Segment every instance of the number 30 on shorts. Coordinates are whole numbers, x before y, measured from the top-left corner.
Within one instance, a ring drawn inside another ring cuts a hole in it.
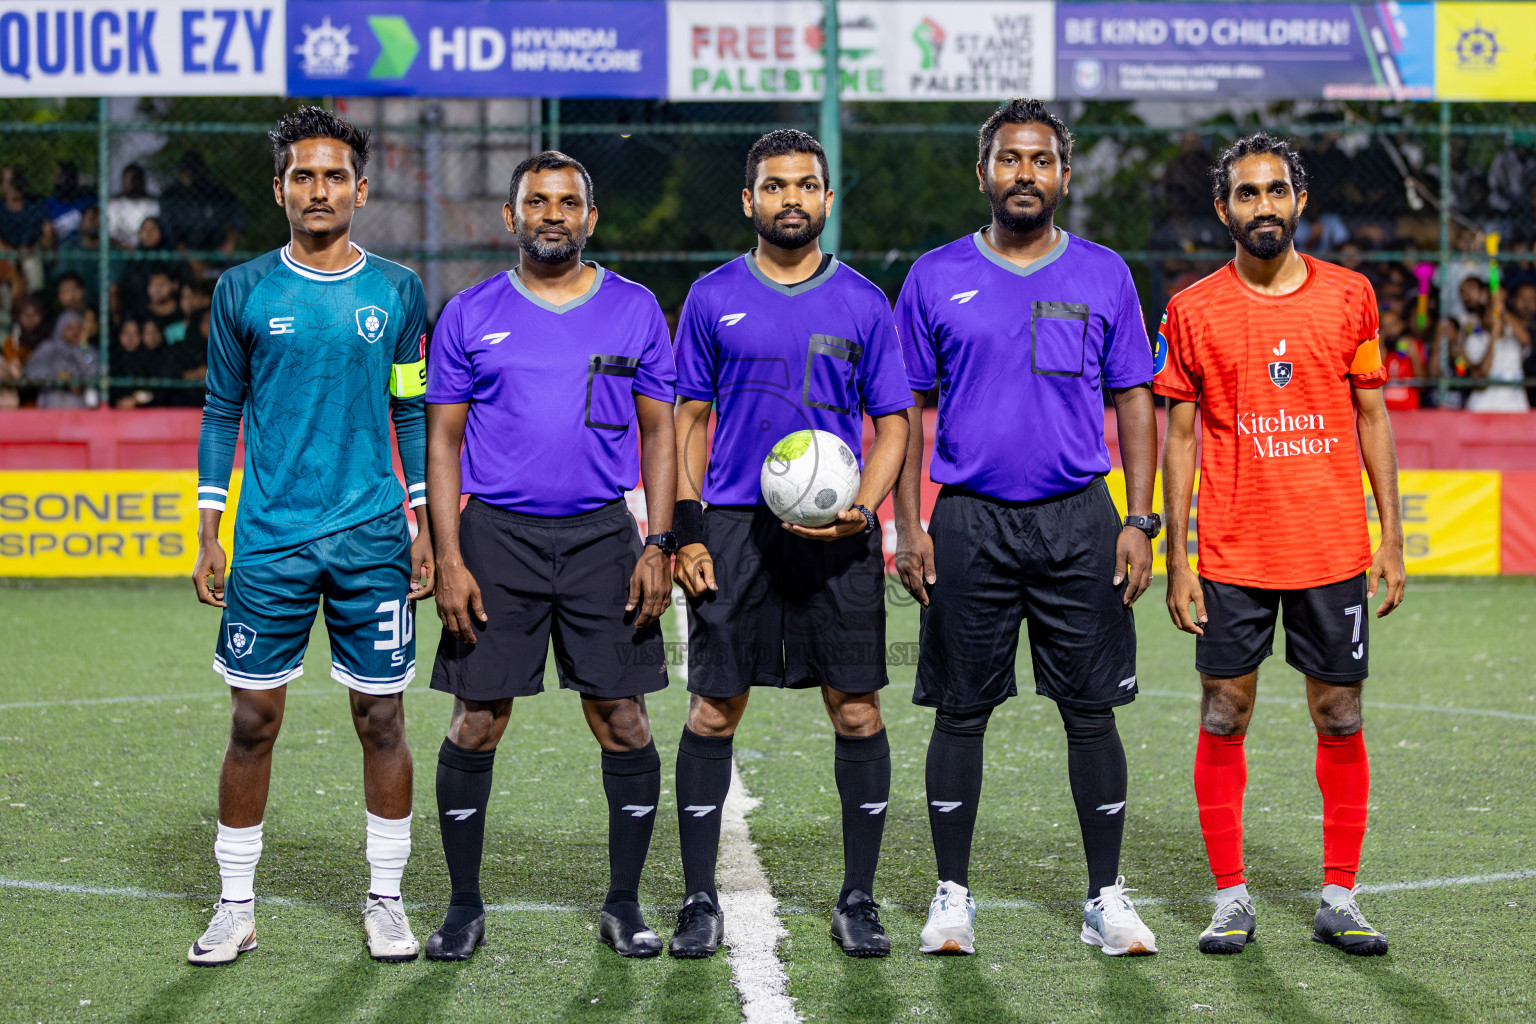
[[[392,600],[380,603],[375,611],[384,617],[377,626],[380,633],[386,634],[385,638],[373,641],[374,649],[379,651],[392,650],[391,665],[402,667],[405,663],[405,648],[411,643],[414,633],[414,614],[411,601]]]

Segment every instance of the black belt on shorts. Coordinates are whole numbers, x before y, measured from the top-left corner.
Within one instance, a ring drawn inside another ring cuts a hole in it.
[[[564,516],[540,516],[512,511],[471,496],[466,507],[472,506],[478,511],[517,525],[553,528],[579,526],[613,517],[619,512],[628,512],[624,498],[613,499],[595,510]]]
[[[968,497],[1001,507],[1012,509],[1018,509],[1048,505],[1080,495],[1106,479],[1101,475],[1096,475],[1089,483],[1077,489],[1047,497],[1022,501],[1009,501],[959,486],[947,484],[942,485],[939,495],[940,499],[947,497]]]

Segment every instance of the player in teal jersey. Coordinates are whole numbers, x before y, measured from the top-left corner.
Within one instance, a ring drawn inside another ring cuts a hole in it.
[[[217,284],[211,313],[206,400],[199,445],[199,552],[193,578],[200,601],[224,609],[213,667],[232,687],[232,727],[220,777],[217,860],[222,881],[222,898],[208,928],[187,953],[193,965],[226,964],[256,945],[253,888],[271,772],[271,754],[283,717],[287,682],[298,677],[317,606],[323,596],[335,679],[348,687],[353,723],[363,748],[369,888],[363,911],[369,953],[379,961],[415,960],[419,949],[401,905],[400,880],[409,853],[412,765],[404,731],[403,692],[414,675],[414,602],[432,593],[433,567],[425,504],[425,299],[414,272],[365,252],[349,238],[353,212],[366,202],[369,133],[315,106],[285,116],[271,134],[275,161],[274,196],[292,226],[289,245],[225,273]],[[229,570],[218,536],[241,419],[245,425],[245,470],[235,531],[235,565]],[[403,492],[393,470],[390,448],[391,417],[408,488]],[[420,530],[413,543],[401,505],[408,494]]]

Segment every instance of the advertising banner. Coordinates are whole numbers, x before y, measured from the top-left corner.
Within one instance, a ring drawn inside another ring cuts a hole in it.
[[[213,5],[203,0],[7,0],[0,8],[0,97],[230,95],[282,95],[285,88],[285,0],[241,0]]]
[[[0,472],[0,576],[34,577],[190,576],[197,548],[198,511],[196,507],[197,469],[181,470]],[[233,514],[223,516],[220,534],[227,554],[231,552]],[[236,470],[230,485],[229,509],[236,508],[242,473]]]
[[[1061,4],[1057,10],[1057,96],[1101,99],[1184,98],[1230,98],[1430,99],[1434,93],[1434,3],[1327,4],[1301,3],[1093,3]]]
[[[428,0],[290,0],[288,18],[288,92],[293,95],[374,95],[600,97],[660,98],[666,91],[666,4],[660,0],[569,0],[557,3],[517,0],[445,3]]]
[[[999,99],[1018,94],[1050,98],[1054,91],[1054,4],[1032,0],[842,0],[839,6],[839,72],[843,100]],[[819,0],[779,0],[767,3],[738,0],[674,0],[668,4],[668,98],[675,101],[816,100],[822,95],[825,72],[823,56],[823,8]]]
[[[1444,101],[1471,100],[1523,101],[1536,100],[1536,2],[1445,2],[1436,4],[1436,98]]]

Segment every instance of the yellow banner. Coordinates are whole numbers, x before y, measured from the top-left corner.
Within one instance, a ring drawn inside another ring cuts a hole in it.
[[[1536,99],[1536,2],[1443,2],[1436,4],[1436,98],[1442,100],[1526,101]]]
[[[1490,471],[1403,470],[1399,475],[1400,502],[1405,539],[1405,562],[1408,573],[1416,575],[1495,575],[1500,572],[1501,508],[1500,473]],[[1379,526],[1367,476],[1361,473],[1373,548],[1379,540]],[[1111,494],[1122,513],[1125,508],[1125,487],[1123,473],[1114,469],[1106,480]],[[1167,537],[1163,534],[1154,543],[1154,572],[1166,572]],[[1188,556],[1192,568],[1196,563],[1198,500],[1191,519]],[[1162,513],[1162,493],[1160,476],[1154,497],[1154,512]]]
[[[197,470],[151,470],[139,471],[0,471],[0,576],[29,577],[191,576],[197,548]],[[220,537],[227,553],[232,553],[230,537],[242,473],[237,470],[231,482],[227,512],[221,524]]]

